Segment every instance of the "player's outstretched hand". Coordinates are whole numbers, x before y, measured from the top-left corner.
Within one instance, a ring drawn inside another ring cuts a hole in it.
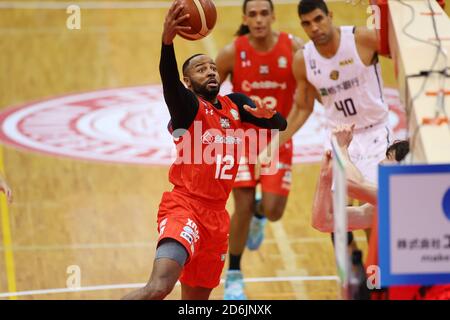
[[[168,12],[165,19],[163,33],[162,40],[165,45],[169,45],[172,44],[173,40],[177,34],[178,31],[187,31],[192,28],[188,26],[182,26],[179,24],[189,18],[189,14],[181,15],[182,10],[184,6],[178,0],[173,3]]]
[[[353,138],[353,131],[355,127],[355,123],[351,125],[340,125],[336,127],[333,131],[333,135],[335,136],[339,146],[342,148],[348,148]]]
[[[248,105],[244,105],[244,109],[248,112],[254,116],[258,118],[265,118],[269,119],[273,117],[276,113],[276,110],[267,106],[268,105],[258,100],[255,99],[253,100],[257,108],[253,108]]]

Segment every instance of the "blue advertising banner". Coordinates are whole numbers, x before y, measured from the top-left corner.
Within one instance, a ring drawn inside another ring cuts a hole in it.
[[[379,206],[378,210],[379,228],[379,260],[381,275],[381,286],[402,285],[427,285],[443,283],[450,283],[450,164],[440,164],[436,165],[380,165],[378,179],[379,185],[378,194]]]

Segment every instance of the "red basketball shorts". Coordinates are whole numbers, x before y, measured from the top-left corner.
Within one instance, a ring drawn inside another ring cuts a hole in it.
[[[189,255],[180,278],[180,282],[192,287],[215,288],[219,283],[228,248],[228,241],[230,218],[223,204],[207,203],[194,199],[186,194],[175,191],[163,193],[158,214],[158,227],[159,237],[158,242],[167,238],[175,239],[184,246]]]

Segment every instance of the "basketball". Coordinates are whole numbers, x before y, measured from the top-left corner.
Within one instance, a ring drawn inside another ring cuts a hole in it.
[[[211,32],[215,25],[217,17],[217,14],[215,6],[212,0],[182,0],[181,2],[184,7],[181,15],[190,14],[189,18],[180,25],[186,26],[190,26],[192,30],[184,31],[179,31],[178,34],[182,37],[188,40],[197,40],[201,39],[205,37]]]

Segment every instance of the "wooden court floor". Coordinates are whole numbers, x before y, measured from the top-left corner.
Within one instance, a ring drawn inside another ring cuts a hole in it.
[[[162,192],[171,188],[167,180],[168,167],[103,164],[27,152],[3,145],[2,152],[5,175],[14,193],[14,201],[7,212],[2,212],[2,226],[0,230],[0,292],[38,290],[36,294],[22,295],[18,299],[118,299],[130,290],[131,285],[146,282],[151,271],[157,237],[156,226],[156,214]],[[82,9],[81,30],[66,30],[67,14],[64,9],[14,9],[0,8],[0,109],[46,98],[101,89],[160,83],[158,69],[161,34],[166,8],[126,9]],[[268,225],[266,239],[259,252],[246,252],[243,259],[243,272],[252,282],[246,283],[249,299],[337,299],[337,283],[332,277],[337,276],[329,235],[319,233],[310,227],[311,204],[319,170],[318,164],[300,164],[293,168],[293,187],[285,214],[282,221]],[[197,42],[175,41],[178,63],[194,53],[203,52],[215,56],[219,49],[232,40],[241,18],[240,6],[218,6],[218,22],[213,32],[207,39]],[[293,33],[305,39],[298,20],[295,1],[289,4],[276,4],[277,20],[273,28]],[[366,24],[366,6],[332,2],[330,6],[334,12],[336,24]],[[78,266],[81,273],[81,287],[92,287],[95,291],[48,293],[38,291],[67,287],[69,266]],[[391,62],[382,60],[385,85],[395,86]],[[223,284],[212,292],[212,299],[222,299]],[[363,233],[356,233],[360,247],[365,248]],[[180,295],[178,286],[168,299],[177,299]],[[228,206],[231,212],[233,205],[230,199]]]

